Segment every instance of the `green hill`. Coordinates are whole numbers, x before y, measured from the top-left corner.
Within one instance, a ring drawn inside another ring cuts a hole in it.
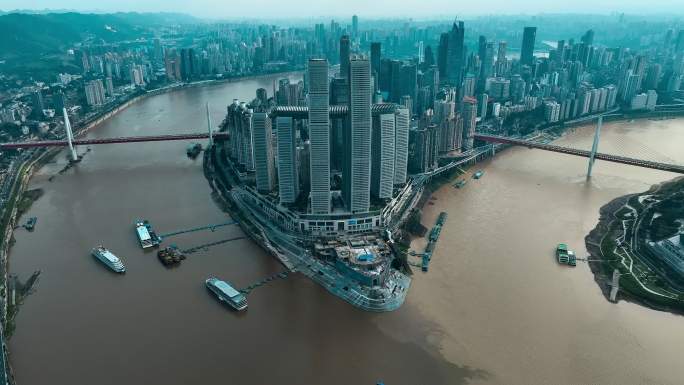
[[[125,40],[139,37],[144,32],[143,28],[134,26],[115,15],[105,15],[70,13],[50,14],[29,14],[11,13],[0,17],[0,43],[0,57],[8,57],[61,52],[74,43],[88,39],[99,40],[106,42]]]
[[[85,14],[72,12],[54,13],[41,12],[33,13],[12,12],[0,15],[0,72],[8,74],[14,73],[40,80],[54,80],[55,73],[66,72],[75,73],[78,69],[75,64],[66,54],[68,49],[81,42],[97,44],[133,40],[153,36],[152,31],[155,27],[180,24],[197,23],[198,20],[188,15],[172,13],[139,13]]]

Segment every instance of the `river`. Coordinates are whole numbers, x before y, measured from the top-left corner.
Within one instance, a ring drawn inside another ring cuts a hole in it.
[[[509,384],[620,383],[680,383],[684,370],[679,363],[684,343],[683,318],[622,302],[616,305],[605,300],[585,263],[572,270],[554,263],[553,246],[563,239],[582,256],[585,251],[583,237],[597,224],[599,207],[618,195],[645,190],[650,184],[672,178],[672,174],[598,162],[591,183],[585,182],[586,159],[527,149],[508,149],[480,166],[486,175],[458,190],[448,185],[437,191],[435,205],[426,206],[424,222],[430,226],[442,209],[450,214],[428,274],[416,273],[405,305],[396,312],[378,314],[361,312],[298,274],[258,288],[249,295],[249,311],[237,314],[220,305],[204,288],[204,279],[213,274],[242,287],[284,268],[250,240],[237,240],[193,254],[176,269],[164,269],[153,253],[140,251],[131,224],[138,217],[148,218],[161,233],[228,220],[212,200],[200,161],[185,158],[185,142],[96,145],[76,167],[48,181],[66,162],[65,152],[32,178],[31,188],[42,187],[45,193],[26,214],[40,218],[34,233],[17,230],[10,258],[11,272],[25,278],[36,269],[43,271],[33,294],[26,298],[17,317],[15,334],[8,343],[17,384],[180,384],[216,382],[246,384],[373,384],[380,380],[390,384],[456,384],[468,382]],[[251,99],[259,86],[271,90],[274,76],[156,95],[136,103],[91,131],[89,137],[104,137],[202,131],[205,126],[203,103],[210,102],[214,123],[220,122],[232,98]],[[606,124],[601,149],[609,149],[612,143],[644,143],[683,164],[684,120]],[[178,236],[169,241],[184,247],[240,235],[240,228],[228,227]],[[88,253],[100,242],[122,257],[129,271],[122,277],[109,272]],[[585,145],[592,137],[589,129],[579,129],[559,142]]]

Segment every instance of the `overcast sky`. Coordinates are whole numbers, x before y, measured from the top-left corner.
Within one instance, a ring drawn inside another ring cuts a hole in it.
[[[15,9],[71,9],[81,11],[102,11],[107,12],[122,11],[153,12],[158,11],[181,12],[207,18],[238,18],[242,17],[259,18],[307,17],[333,16],[339,19],[357,13],[360,18],[401,17],[428,18],[432,16],[447,17],[486,14],[510,14],[563,13],[567,12],[580,13],[609,13],[615,11],[629,13],[675,13],[684,14],[684,0],[539,0],[535,1],[525,0],[381,0],[190,0],[41,0],[0,0],[0,9],[5,11]]]

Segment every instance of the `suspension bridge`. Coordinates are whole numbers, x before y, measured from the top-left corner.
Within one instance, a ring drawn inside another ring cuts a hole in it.
[[[199,133],[188,133],[142,136],[122,137],[87,139],[75,139],[69,117],[65,108],[63,110],[63,116],[66,135],[66,139],[24,142],[12,142],[0,144],[0,150],[53,147],[69,147],[72,160],[76,161],[78,157],[75,150],[75,146],[84,145],[149,142],[168,141],[191,140],[208,139],[210,147],[214,140],[223,140],[229,137],[228,132],[213,132],[209,110],[209,103],[206,104],[207,131]]]
[[[92,139],[74,139],[71,144],[75,146],[82,145],[110,144],[119,143],[128,143],[147,142],[168,141],[191,140],[209,139],[209,133],[187,133],[185,134],[174,134],[164,135],[142,136],[106,138]],[[51,147],[65,147],[69,146],[69,140],[50,140],[46,141],[20,142],[12,142],[0,144],[0,149],[6,150],[9,149],[30,148]],[[213,133],[213,137],[216,141],[228,138],[228,133],[223,132]]]
[[[684,165],[678,163],[643,144],[620,137],[613,138],[621,152],[633,153],[639,157],[632,157],[621,155],[598,152],[603,116],[599,115],[598,120],[590,150],[562,146],[548,143],[553,138],[548,138],[544,135],[540,135],[537,139],[529,138],[516,138],[503,136],[482,134],[475,134],[474,138],[487,143],[520,146],[553,152],[589,158],[587,176],[590,177],[595,160],[599,160],[676,173],[684,175]]]

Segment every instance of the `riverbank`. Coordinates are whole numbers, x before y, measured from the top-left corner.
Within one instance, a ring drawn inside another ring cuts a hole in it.
[[[664,195],[662,190],[675,190],[678,195],[684,191],[684,178],[680,177],[654,186],[642,193],[625,195],[614,199],[600,208],[600,217],[596,226],[585,238],[586,249],[590,254],[588,263],[595,280],[606,298],[610,300],[611,283],[614,269],[620,273],[618,298],[652,309],[684,315],[684,293],[670,283],[672,279],[681,281],[682,277],[678,277],[662,261],[657,255],[650,254],[644,238],[652,232],[654,213],[649,211],[654,203],[643,204],[654,200],[655,196]],[[668,216],[668,212],[657,212],[658,216]],[[662,196],[663,202],[672,196]],[[643,225],[644,217],[648,225]]]

